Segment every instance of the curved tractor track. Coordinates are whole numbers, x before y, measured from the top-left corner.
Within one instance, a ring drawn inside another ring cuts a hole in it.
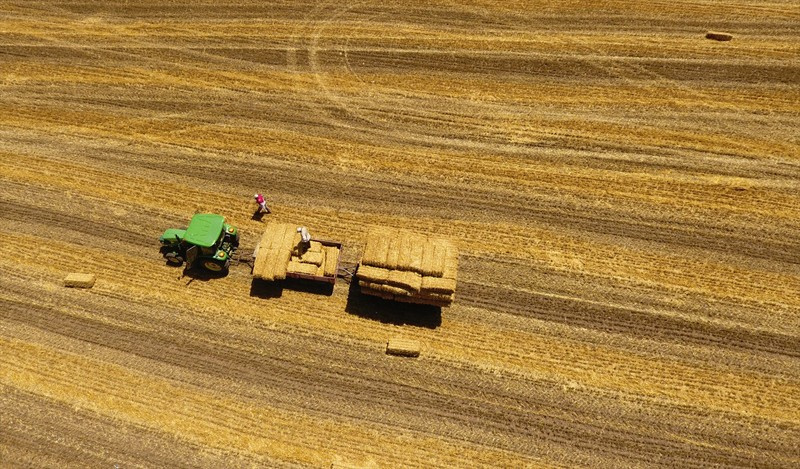
[[[381,2],[0,1],[0,368],[0,465],[12,467],[329,467],[334,462],[371,467],[800,467],[800,61],[800,6],[790,1],[680,2],[502,2],[493,0]],[[370,225],[406,228],[455,239],[461,252],[457,301],[441,313],[367,298],[341,280],[331,295],[297,283],[279,288],[251,282],[248,264],[235,262],[226,278],[183,275],[160,258],[156,239],[165,228],[184,224],[196,210],[221,213],[242,230],[242,253],[252,252],[264,224],[251,218],[253,191],[265,192],[275,220],[307,225],[320,237],[344,241],[343,262],[356,263]],[[384,355],[386,340],[397,334],[424,344],[418,360]],[[94,272],[99,280],[88,292],[60,286],[67,272]],[[730,43],[703,39],[708,29],[732,32]]]

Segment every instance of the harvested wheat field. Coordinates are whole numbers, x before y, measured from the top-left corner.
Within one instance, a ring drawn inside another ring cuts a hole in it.
[[[1,467],[422,467],[799,467],[800,459],[800,5],[795,1],[415,1],[65,1],[0,1],[0,449]],[[157,239],[166,228],[182,228],[197,211],[221,214],[241,231],[241,258],[248,258],[269,221],[312,227],[314,237],[342,241],[341,265],[356,265],[372,228],[402,229],[451,241],[458,252],[458,284],[452,305],[445,308],[394,302],[361,293],[358,283],[340,279],[331,292],[294,279],[276,283],[251,279],[251,265],[234,263],[225,277],[214,278],[165,265]],[[419,342],[424,352],[412,359],[385,354],[391,336]],[[92,289],[64,287],[70,272],[95,275]],[[253,192],[264,192],[273,213],[256,220]],[[705,38],[709,30],[731,34],[729,42]]]

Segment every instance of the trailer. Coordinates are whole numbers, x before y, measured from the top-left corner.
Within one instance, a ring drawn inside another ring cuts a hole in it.
[[[339,258],[342,246],[341,242],[324,239],[311,238],[310,242],[303,243],[295,225],[283,223],[270,223],[266,228],[253,253],[253,278],[269,281],[278,281],[288,278],[295,278],[324,283],[335,284],[339,267]]]

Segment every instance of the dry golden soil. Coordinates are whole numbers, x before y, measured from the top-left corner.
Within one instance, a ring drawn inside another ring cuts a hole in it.
[[[0,467],[328,467],[334,462],[377,467],[798,467],[800,460],[800,4],[793,0],[515,1],[511,0],[425,1],[0,0]],[[440,310],[367,298],[343,279],[331,291],[296,282],[278,286],[251,282],[249,265],[237,262],[225,278],[211,278],[165,265],[156,240],[165,228],[182,227],[196,210],[221,213],[241,229],[245,258],[269,219],[309,226],[314,235],[344,242],[343,262],[357,262],[369,227],[386,226],[453,238],[460,250],[459,283],[454,306]],[[424,350],[418,359],[386,356],[385,343],[392,335],[420,341]],[[61,282],[68,272],[95,273],[98,281],[92,290],[66,289]],[[264,192],[274,214],[253,220],[255,191]],[[704,39],[707,30],[731,32],[730,43]]]

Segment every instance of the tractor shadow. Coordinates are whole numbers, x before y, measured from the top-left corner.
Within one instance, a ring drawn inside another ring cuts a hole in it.
[[[357,281],[351,281],[345,311],[350,314],[364,318],[394,325],[405,325],[435,329],[442,324],[442,307],[392,301],[361,293],[360,288]]]
[[[172,267],[181,272],[181,280],[185,277],[189,279],[186,284],[187,286],[196,281],[206,282],[210,280],[223,278],[229,274],[226,272],[212,272],[201,267],[193,267],[189,269],[182,269],[167,262],[168,266]]]

